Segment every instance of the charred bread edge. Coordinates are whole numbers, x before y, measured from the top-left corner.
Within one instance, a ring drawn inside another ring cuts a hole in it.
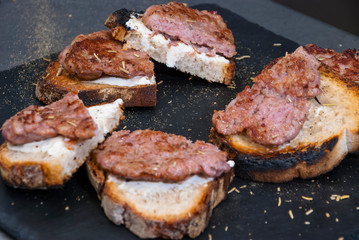
[[[87,89],[79,89],[78,96],[83,101],[86,106],[94,105],[102,103],[108,103],[120,98],[124,101],[123,107],[152,107],[156,106],[156,84],[128,87],[124,87],[98,84],[90,87]],[[57,62],[50,63],[50,65],[45,75],[38,79],[36,86],[36,97],[45,104],[49,104],[58,100],[60,100],[66,93],[75,90],[73,85],[57,84],[57,77],[49,73],[52,72],[57,72],[58,66]],[[70,83],[78,82],[67,77],[66,81]]]
[[[31,161],[23,163],[9,163],[8,159],[5,157],[6,151],[12,151],[7,148],[7,142],[5,141],[0,147],[0,171],[2,178],[6,184],[12,187],[26,189],[43,189],[61,187],[65,182],[69,180],[72,176],[91,155],[90,151],[87,156],[81,161],[82,163],[71,171],[71,173],[66,177],[62,179],[49,179],[48,173],[54,171],[48,167],[46,163],[37,163],[35,158]],[[112,133],[118,126],[119,124],[125,117],[123,114],[123,109],[121,105],[119,109],[121,113],[119,122],[115,124],[114,128],[110,130],[108,134]],[[101,143],[98,142],[94,149]]]
[[[299,149],[293,149],[293,151],[289,153],[277,153],[269,155],[251,154],[242,153],[231,146],[223,135],[217,133],[214,128],[211,129],[210,141],[216,145],[221,149],[229,153],[229,157],[235,161],[235,171],[236,175],[246,179],[251,179],[256,181],[273,182],[286,182],[298,177],[303,178],[309,178],[314,177],[331,170],[341,162],[347,153],[345,145],[346,145],[346,132],[342,133],[338,136],[334,136],[323,143],[318,147],[310,146]]]
[[[125,8],[123,8],[118,10],[117,10],[111,14],[108,18],[105,23],[105,26],[109,28],[114,28],[118,26],[122,26],[126,28],[127,30],[131,30],[127,28],[126,27],[126,23],[131,17],[131,15],[133,15],[137,16],[144,13],[143,11],[139,12],[133,11],[134,10],[129,10]]]
[[[314,144],[310,144],[304,147],[290,149],[290,152],[276,152],[269,154],[249,154],[238,151],[232,147],[230,143],[227,141],[226,136],[220,134],[212,127],[210,137],[211,141],[215,143],[221,150],[225,149],[230,152],[230,155],[235,155],[236,165],[241,166],[246,166],[246,170],[251,171],[263,171],[285,169],[292,167],[301,162],[305,162],[310,165],[312,164],[316,164],[319,160],[325,156],[327,152],[332,151],[336,145],[338,141],[338,136],[335,136],[327,140],[319,146],[314,146]]]
[[[140,212],[136,212],[127,203],[121,203],[121,200],[111,195],[111,192],[107,189],[106,184],[108,173],[103,171],[92,157],[90,159],[86,161],[86,167],[89,178],[97,193],[99,198],[102,202],[101,204],[104,209],[106,216],[117,225],[123,224],[131,231],[142,238],[152,238],[159,237],[179,239],[188,234],[192,238],[197,237],[206,227],[212,214],[213,208],[217,206],[220,202],[226,198],[229,185],[232,181],[234,176],[234,172],[233,168],[228,172],[210,182],[207,189],[209,189],[202,203],[191,216],[186,219],[181,219],[169,222],[143,218]],[[121,213],[122,217],[122,222],[119,223],[115,215],[119,213]]]
[[[113,37],[119,41],[126,42],[126,38],[129,34],[131,30],[130,28],[126,26],[127,21],[131,19],[131,15],[132,16],[138,17],[140,13],[138,13],[123,8],[123,9],[118,10],[111,14],[105,22],[105,26],[111,29]],[[211,81],[222,83],[226,85],[230,85],[234,77],[235,73],[235,64],[232,58],[230,59],[223,57],[230,62],[224,67],[222,67],[222,80],[208,79],[206,80]],[[198,75],[193,73],[186,71],[186,69],[181,69],[176,65],[175,68],[193,75]],[[140,48],[136,50],[141,50]],[[154,59],[157,60],[159,59]],[[197,76],[200,77],[202,76]]]

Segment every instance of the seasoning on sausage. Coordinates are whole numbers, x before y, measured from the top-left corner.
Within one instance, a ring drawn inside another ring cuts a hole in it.
[[[23,144],[35,141],[38,141],[58,136],[59,135],[75,140],[84,140],[93,137],[97,128],[97,124],[93,120],[83,102],[79,99],[77,94],[71,92],[65,95],[63,99],[46,106],[40,107],[32,105],[21,111],[6,121],[2,128],[2,135],[5,140],[13,144]]]
[[[103,75],[114,76],[129,79],[138,76],[148,76],[150,79],[154,74],[154,65],[149,59],[149,54],[131,49],[123,48],[123,44],[120,42],[113,39],[110,31],[104,30],[87,35],[80,35],[75,38],[72,43],[63,50],[59,55],[59,61],[63,68],[69,73],[76,76],[81,79],[86,80],[92,80],[97,79]]]

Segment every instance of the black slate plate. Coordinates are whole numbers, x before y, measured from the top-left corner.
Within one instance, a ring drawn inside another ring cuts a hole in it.
[[[358,156],[350,155],[334,171],[312,180],[297,180],[283,184],[272,184],[258,183],[235,178],[230,188],[235,187],[240,191],[232,191],[225,200],[215,209],[208,227],[198,239],[208,239],[210,234],[213,239],[337,239],[341,237],[348,239],[359,239],[359,177],[356,173],[359,168]],[[292,42],[215,5],[202,4],[194,7],[201,9],[216,10],[224,17],[236,40],[238,56],[250,54],[251,58],[236,61],[235,90],[219,84],[211,84],[196,78],[189,80],[189,76],[159,64],[155,66],[157,81],[162,83],[158,85],[158,104],[156,108],[131,108],[125,110],[126,120],[122,122],[119,129],[143,129],[148,128],[183,135],[193,140],[199,139],[208,140],[212,114],[215,109],[224,109],[225,105],[246,85],[251,83],[250,78],[258,74],[265,65],[276,58],[285,55],[285,51],[292,52],[298,45]],[[33,191],[9,188],[0,179],[0,227],[16,239],[138,239],[124,227],[112,224],[105,216],[95,192],[87,179],[83,166],[62,188],[43,191]],[[30,63],[0,73],[1,84],[0,89],[0,123],[30,104],[39,104],[34,95],[36,81],[46,68],[49,63],[42,58]],[[351,195],[348,199],[339,201],[331,200],[332,194]],[[304,200],[301,196],[312,197],[312,201]],[[289,217],[288,210],[293,212],[294,220]],[[305,214],[309,209],[314,209],[310,215]],[[274,43],[281,43],[281,46],[273,46]],[[282,203],[278,207],[279,197]],[[49,57],[55,59],[57,54]]]

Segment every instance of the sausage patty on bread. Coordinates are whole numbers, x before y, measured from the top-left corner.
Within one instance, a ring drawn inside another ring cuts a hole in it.
[[[188,7],[181,3],[172,2],[162,5],[155,5],[148,8],[144,14],[140,14],[135,12],[124,9],[117,10],[109,16],[104,25],[111,29],[113,37],[120,41],[126,42],[127,47],[146,52],[156,61],[166,64],[167,67],[175,68],[181,71],[207,80],[211,82],[218,82],[228,85],[232,82],[235,72],[235,65],[232,57],[236,54],[233,36],[231,31],[227,27],[221,16],[214,12],[200,11]]]
[[[213,145],[199,141],[193,143],[182,136],[149,130],[138,130],[133,132],[125,131],[120,131],[108,138],[100,148],[93,152],[91,159],[86,164],[89,177],[101,200],[101,204],[107,217],[117,225],[125,225],[128,229],[141,238],[154,238],[158,237],[174,239],[180,239],[187,235],[193,238],[197,237],[207,226],[213,210],[227,195],[229,185],[233,178],[233,161],[227,161],[227,154]]]
[[[275,87],[277,94],[292,89],[297,89],[287,96],[286,101],[273,101],[263,105],[261,100],[258,105],[255,101],[262,98],[242,98],[244,93],[239,93],[236,99],[228,105],[225,112],[218,112],[214,114],[210,140],[222,149],[228,152],[230,157],[236,162],[236,175],[245,178],[257,181],[270,182],[285,182],[297,178],[312,178],[330,171],[342,161],[348,153],[356,152],[359,148],[359,114],[355,102],[359,102],[359,84],[340,75],[328,66],[319,62],[308,68],[303,68],[299,66],[311,66],[310,62],[318,61],[311,56],[298,62],[284,62],[288,56],[275,61],[267,66],[263,72],[269,73],[269,77],[261,74],[257,78],[254,87],[258,89],[258,83],[265,83],[266,88],[261,88],[264,94]],[[270,139],[264,143],[249,131],[242,128],[241,131],[224,132],[227,126],[232,129],[238,125],[243,125],[248,122],[256,126],[253,130],[259,132],[269,126],[267,132],[272,133],[276,130],[275,135],[263,135],[265,139]],[[296,104],[298,96],[304,96],[304,100],[309,104],[309,108],[303,108],[304,115],[295,116],[294,111],[288,112],[285,106],[289,104]],[[282,124],[282,119],[289,120],[284,122],[297,127],[297,134],[291,135],[287,128],[287,124]],[[272,81],[271,76],[288,76],[288,81]],[[269,144],[275,138],[283,139],[292,135],[280,144]],[[289,71],[293,64],[297,65],[298,71]],[[277,63],[284,64],[284,68],[273,68]],[[305,55],[305,50],[301,47],[295,51],[299,50]],[[316,81],[318,73],[320,77],[320,84]],[[258,79],[261,75],[267,79]],[[245,91],[251,91],[248,86]],[[303,120],[301,124],[295,123]]]
[[[76,37],[71,44],[62,51],[59,56],[59,61],[63,68],[69,73],[76,76],[81,79],[88,80],[92,80],[97,79],[103,75],[115,76],[127,79],[137,76],[147,76],[150,78],[154,75],[153,64],[149,59],[148,53],[146,53],[130,49],[124,49],[122,43],[112,38],[110,31],[105,30],[86,35],[82,34]]]

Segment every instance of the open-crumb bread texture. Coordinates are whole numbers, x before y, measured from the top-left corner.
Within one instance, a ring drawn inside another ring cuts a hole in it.
[[[316,97],[318,101],[311,99],[311,106],[307,120],[304,124],[302,129],[296,137],[288,143],[277,146],[267,146],[256,143],[244,134],[230,135],[222,135],[217,132],[215,128],[212,128],[210,137],[211,141],[222,149],[229,152],[229,157],[233,158],[236,164],[236,175],[245,178],[257,181],[268,182],[284,182],[289,181],[295,178],[312,178],[330,171],[342,161],[347,154],[356,151],[359,147],[359,113],[356,102],[359,103],[359,85],[338,75],[326,66],[322,65],[319,69],[321,76],[321,82],[320,87],[323,92]]]
[[[124,107],[152,107],[156,105],[156,83],[145,85],[133,86],[129,87],[125,86],[119,86],[103,84],[91,84],[91,81],[83,81],[75,77],[71,77],[66,73],[58,74],[62,71],[65,72],[65,70],[60,70],[61,67],[58,61],[56,61],[51,63],[46,72],[38,81],[36,87],[36,97],[45,104],[49,104],[62,98],[65,94],[74,90],[78,90],[79,97],[83,100],[85,105],[91,105],[112,102],[120,97],[124,102]]]
[[[98,130],[95,136],[89,139],[72,143],[65,141],[64,137],[60,136],[40,141],[19,145],[10,145],[5,141],[0,148],[0,169],[3,180],[9,185],[15,187],[35,189],[44,189],[63,185],[77,170],[85,161],[89,156],[90,152],[97,147],[98,144],[104,141],[106,134],[116,129],[120,121],[123,117],[123,111],[121,106],[122,100],[120,99],[112,103],[91,107],[89,109],[90,114],[93,118],[98,126]]]
[[[99,197],[106,216],[113,222],[118,225],[124,224],[128,229],[141,238],[155,238],[160,237],[174,239],[180,239],[187,235],[192,238],[198,237],[208,224],[213,208],[216,206],[226,197],[229,185],[233,178],[233,170],[230,171],[217,178],[210,178],[200,177],[195,175],[183,181],[176,183],[153,182],[124,180],[102,170],[92,157],[90,160],[86,161],[86,165],[89,178]]]

